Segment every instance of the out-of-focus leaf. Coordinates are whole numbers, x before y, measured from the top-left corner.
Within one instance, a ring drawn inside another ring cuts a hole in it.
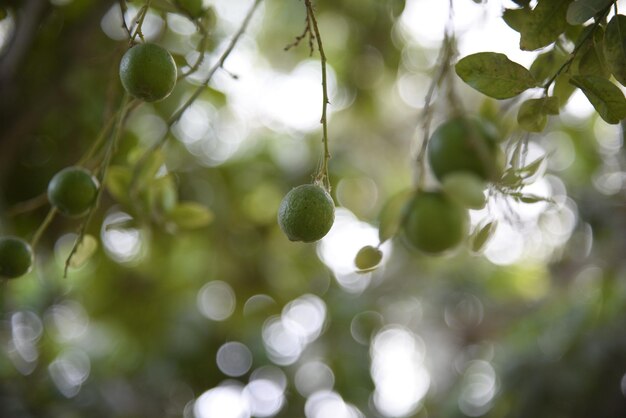
[[[69,260],[69,266],[72,268],[78,268],[84,265],[92,256],[98,248],[98,243],[96,239],[91,235],[87,234],[83,236],[83,237],[76,250]]]
[[[486,244],[496,231],[497,227],[497,221],[492,221],[482,226],[477,226],[473,233],[471,234],[470,239],[470,247],[472,252],[477,253],[481,252],[484,248]]]
[[[206,207],[196,202],[179,202],[166,216],[168,221],[172,222],[181,229],[194,229],[203,227],[208,225],[214,220],[214,215],[212,211]]]
[[[456,65],[456,71],[460,78],[474,88],[484,94],[497,99],[505,99],[513,97],[530,88],[538,86],[535,79],[527,69],[519,64],[509,60],[507,56],[503,54],[491,52],[483,52],[467,56],[460,60]]]
[[[571,78],[571,83],[582,90],[598,113],[607,123],[616,124],[622,119],[626,118],[626,99],[620,89],[608,80],[597,76],[577,76]]]
[[[531,132],[540,132],[544,129],[547,122],[547,115],[554,115],[559,113],[558,99],[554,97],[543,97],[545,98],[534,99],[530,99],[522,103],[518,112],[517,119],[520,126],[524,129]]]
[[[370,246],[365,246],[359,250],[355,258],[354,262],[359,272],[367,272],[371,271],[377,267],[382,259],[383,255],[382,251],[376,247]]]
[[[379,217],[379,241],[382,243],[395,235],[400,227],[404,214],[404,210],[407,204],[413,195],[413,190],[405,190],[394,195],[386,202],[381,211]]]
[[[128,202],[130,185],[132,176],[132,172],[129,168],[120,166],[110,166],[106,174],[105,184],[108,191],[114,199],[121,203],[125,203]]]
[[[614,0],[575,0],[568,5],[566,17],[568,23],[572,25],[578,25],[582,24],[604,10],[614,2]]]
[[[462,172],[458,173],[452,173],[448,175],[443,179],[442,186],[443,192],[453,201],[464,207],[477,210],[483,208],[486,203],[486,197],[484,193],[486,185],[479,177],[471,173]]]
[[[606,62],[611,72],[614,76],[621,84],[626,86],[626,16],[622,15],[615,15],[608,24],[604,36],[603,49]]]
[[[141,164],[138,170],[135,186],[141,189],[145,187],[150,184],[155,177],[159,170],[164,164],[164,154],[160,150],[156,150],[149,155]]]

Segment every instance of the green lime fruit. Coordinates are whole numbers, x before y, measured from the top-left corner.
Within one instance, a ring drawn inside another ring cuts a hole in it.
[[[176,83],[177,75],[176,65],[173,58],[169,52],[163,48],[157,45],[148,43],[139,44],[129,49],[122,58],[120,65],[119,72],[121,81],[126,91],[133,96],[148,102],[152,102],[164,99],[171,93]]]
[[[409,205],[404,225],[404,234],[408,242],[417,249],[426,253],[437,254],[453,248],[459,244],[468,233],[468,211],[450,200],[442,192],[419,192]]]
[[[0,237],[0,278],[16,278],[27,274],[32,268],[34,258],[32,250],[29,244],[21,238],[10,236]]]
[[[382,259],[383,255],[382,251],[375,247],[367,245],[360,249],[356,256],[354,261],[357,268],[361,271],[368,271],[373,269],[379,264]]]
[[[325,189],[319,186],[311,184],[305,184],[297,187],[288,192],[283,199],[280,205],[278,213],[278,224],[289,240],[293,241],[314,242],[324,237],[333,225],[335,208],[334,203],[331,197]]]
[[[203,5],[203,0],[176,0],[176,2],[181,9],[186,12],[189,16],[193,18],[197,18],[201,16],[204,12]]]
[[[481,179],[495,181],[500,175],[502,162],[501,153],[497,139],[497,135],[492,126],[473,118],[458,117],[442,123],[433,133],[429,141],[427,153],[430,166],[437,179],[441,181],[450,173],[467,172],[474,174]]]
[[[52,205],[61,213],[70,217],[78,217],[86,214],[94,202],[98,191],[98,182],[88,170],[78,167],[67,167],[59,172],[53,177],[48,186],[48,198]]]

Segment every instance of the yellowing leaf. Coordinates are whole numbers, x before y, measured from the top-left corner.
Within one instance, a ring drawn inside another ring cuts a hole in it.
[[[84,265],[88,261],[98,248],[98,242],[93,236],[86,234],[78,245],[76,250],[69,260],[69,267],[74,268],[78,268]]]
[[[211,223],[214,219],[214,215],[212,211],[206,207],[196,202],[179,202],[167,215],[167,219],[180,228],[185,229],[194,229],[203,227]]]

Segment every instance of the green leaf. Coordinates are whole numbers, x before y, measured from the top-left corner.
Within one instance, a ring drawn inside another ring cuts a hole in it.
[[[484,94],[497,99],[505,99],[513,97],[530,88],[538,86],[535,79],[527,69],[519,64],[512,61],[504,54],[491,52],[483,52],[467,56],[460,60],[456,65],[456,72],[462,80],[477,90]]]
[[[544,129],[547,122],[547,115],[554,115],[559,113],[558,99],[554,97],[543,97],[545,98],[534,99],[530,99],[522,103],[518,112],[517,119],[520,126],[524,129],[531,132],[540,132]]]
[[[594,32],[590,42],[587,42],[580,48],[572,65],[572,73],[578,75],[594,75],[601,76],[606,78],[610,78],[610,72],[607,66],[602,45],[603,45],[604,31],[601,27],[597,27]]]
[[[84,265],[88,261],[98,248],[98,241],[92,236],[86,233],[83,237],[76,250],[69,260],[69,267],[74,268],[78,268]]]
[[[521,8],[519,9],[505,9],[503,13],[502,17],[506,24],[514,30],[518,32],[522,32],[525,26],[530,18],[531,14],[531,9]]]
[[[534,177],[544,165],[545,161],[545,157],[540,157],[535,160],[521,168],[517,170],[521,178],[524,180]]]
[[[540,0],[538,4],[532,11],[529,17],[525,20],[521,32],[520,49],[529,51],[538,49],[548,45],[556,40],[567,28],[566,14],[571,0]]]
[[[626,16],[622,15],[615,15],[610,21],[606,28],[603,45],[603,49],[607,65],[617,81],[626,87]]]
[[[569,5],[566,16],[567,22],[572,25],[578,25],[582,24],[604,10],[614,2],[614,0],[576,0]]]
[[[523,203],[531,204],[540,202],[555,203],[551,198],[536,195],[532,194],[516,193],[512,193],[508,194],[516,200]]]
[[[626,99],[621,90],[607,79],[597,76],[577,76],[571,78],[571,83],[581,89],[598,113],[607,123],[616,124],[622,119],[626,118]]]
[[[142,162],[140,167],[138,167],[139,171],[137,174],[136,185],[138,189],[142,189],[151,183],[151,181],[155,178],[157,173],[164,163],[164,155],[159,149],[153,152]]]
[[[554,87],[552,93],[559,101],[560,106],[564,106],[572,95],[576,89],[570,82],[570,75],[566,73],[561,73],[556,79],[554,83]]]
[[[442,185],[442,190],[451,200],[464,207],[477,210],[485,207],[486,199],[484,192],[486,185],[479,177],[471,173],[459,172],[461,173],[451,173],[444,178]]]
[[[371,246],[365,246],[359,250],[355,258],[354,263],[358,270],[358,272],[365,273],[374,270],[379,264],[383,258],[383,254],[381,250],[375,247]]]
[[[407,189],[392,196],[384,205],[379,215],[379,241],[382,243],[394,236],[397,232],[402,222],[407,204],[412,197],[414,193],[412,190]]]
[[[477,226],[473,233],[471,234],[470,239],[470,247],[472,252],[477,253],[481,252],[490,238],[492,237],[496,230],[497,226],[497,221],[493,221],[488,223],[483,226]]]
[[[128,202],[130,185],[132,176],[132,172],[129,168],[120,166],[110,166],[107,171],[106,175],[105,184],[109,193],[114,199],[120,203],[124,203]]]
[[[553,76],[568,58],[558,48],[554,48],[546,52],[538,55],[531,66],[529,70],[536,80],[543,83]]]
[[[182,229],[194,229],[203,227],[211,223],[214,218],[214,214],[211,210],[200,204],[195,202],[181,202],[174,207],[167,215],[167,220],[174,223],[177,226]]]

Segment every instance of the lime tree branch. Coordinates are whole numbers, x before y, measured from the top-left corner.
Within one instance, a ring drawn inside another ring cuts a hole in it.
[[[328,162],[331,156],[329,151],[328,142],[327,106],[329,103],[328,90],[327,73],[326,64],[327,60],[325,55],[321,38],[317,22],[312,4],[310,0],[304,0],[307,13],[307,25],[309,32],[312,26],[320,57],[322,76],[322,89],[323,93],[322,104],[322,114],[320,122],[322,126],[323,133],[322,137],[323,147],[323,157],[321,166],[315,180],[324,184],[327,190],[330,191],[330,184],[328,172]]]
[[[544,92],[544,96],[547,97],[550,86],[554,83],[559,76],[560,75],[568,70],[576,57],[577,54],[580,50],[593,36],[597,28],[601,25],[608,14],[610,10],[613,5],[609,5],[602,13],[599,17],[596,18],[590,30],[587,31],[585,35],[581,40],[574,48],[569,57],[554,74],[543,86]]]
[[[81,244],[86,233],[87,228],[91,221],[96,210],[99,206],[104,187],[106,175],[110,163],[123,129],[123,125],[127,114],[136,104],[137,100],[129,101],[129,95],[125,94],[122,100],[121,110],[117,115],[114,131],[112,136],[109,141],[104,158],[97,174],[97,178],[99,183],[99,187],[94,202],[89,210],[86,220],[81,225],[78,235],[70,252],[65,262],[64,271],[64,277],[66,277],[72,258]]]
[[[223,67],[226,60],[234,49],[241,37],[245,32],[257,8],[263,0],[255,0],[253,4],[247,13],[240,27],[230,41],[226,49],[215,64],[211,68],[205,78],[192,94],[185,102],[169,119],[167,123],[168,129],[178,122],[182,115],[194,102],[200,95],[208,85],[217,71]],[[158,141],[148,148],[138,161],[133,171],[133,175],[131,183],[131,196],[135,192],[138,175],[149,156],[164,146],[170,136],[166,134]]]

